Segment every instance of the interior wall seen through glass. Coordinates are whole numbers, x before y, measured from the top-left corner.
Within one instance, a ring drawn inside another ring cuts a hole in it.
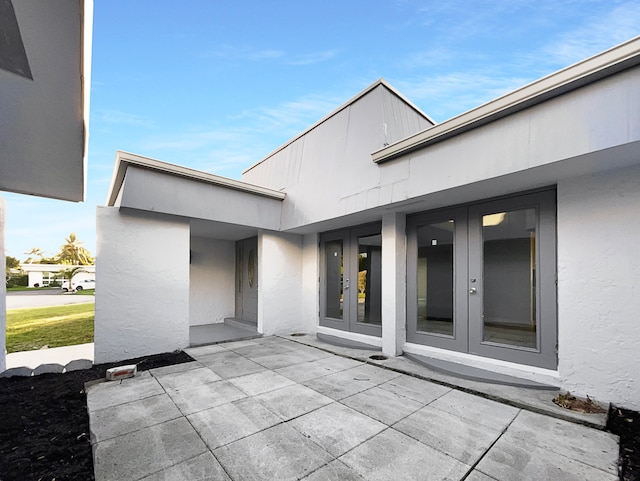
[[[358,272],[357,287],[358,291],[357,314],[357,321],[363,323],[381,325],[381,290],[382,258],[381,235],[366,236],[358,238]]]
[[[454,330],[454,228],[455,224],[453,220],[417,227],[418,247],[417,272],[417,331],[453,336]]]
[[[333,240],[325,242],[326,294],[326,298],[325,313],[327,317],[338,319],[343,319],[343,245],[342,240]]]
[[[535,208],[524,209],[484,215],[482,228],[483,248],[483,341],[533,348],[537,347],[536,292],[536,225],[537,213]]]

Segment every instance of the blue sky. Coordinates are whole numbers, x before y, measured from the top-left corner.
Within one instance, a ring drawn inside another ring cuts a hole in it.
[[[7,203],[6,254],[23,260],[31,247],[38,247],[53,256],[70,232],[75,232],[95,256],[95,207],[105,204],[117,149],[127,151],[237,179],[243,170],[377,80],[382,76],[438,123],[523,85],[640,34],[640,0],[495,0],[491,1],[337,0],[172,0],[95,0],[93,40],[89,161],[86,203],[78,204],[3,193]]]

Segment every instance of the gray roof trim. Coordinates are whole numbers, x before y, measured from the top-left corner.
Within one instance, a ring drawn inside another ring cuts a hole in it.
[[[130,165],[160,172],[180,177],[221,187],[240,191],[277,200],[282,200],[286,197],[285,193],[243,182],[223,177],[197,170],[145,157],[139,155],[121,151],[117,151],[113,177],[107,198],[107,206],[114,206],[119,192],[122,187],[128,166]]]
[[[377,163],[388,161],[424,147],[476,128],[566,93],[640,64],[640,35],[617,46],[551,74],[430,128],[385,147],[372,153],[372,160]]]
[[[400,98],[406,104],[433,125],[437,123],[417,106],[382,78],[380,78],[372,84],[340,106],[300,133],[283,144],[260,160],[243,171],[243,174],[249,171],[304,136],[311,131],[360,99],[368,94],[376,88],[381,85]]]

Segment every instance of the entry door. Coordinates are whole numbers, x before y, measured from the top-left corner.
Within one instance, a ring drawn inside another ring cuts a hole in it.
[[[258,276],[257,237],[236,242],[236,317],[245,320],[257,323],[258,289]]]
[[[382,250],[380,225],[376,224],[328,233],[321,236],[320,250],[321,258],[321,293],[320,325],[328,327],[381,337],[381,256]]]
[[[555,191],[531,194],[415,216],[408,220],[408,272],[407,339],[412,342],[530,365],[554,369],[557,364],[556,345],[557,335],[555,265]]]

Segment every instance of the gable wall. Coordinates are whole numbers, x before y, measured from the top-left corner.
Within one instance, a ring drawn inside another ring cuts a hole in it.
[[[283,230],[344,215],[345,211],[344,201],[380,183],[380,170],[371,160],[371,152],[383,147],[385,143],[390,143],[427,128],[430,122],[383,86],[379,86],[270,157],[243,173],[243,181],[286,192],[287,196],[283,203]]]

